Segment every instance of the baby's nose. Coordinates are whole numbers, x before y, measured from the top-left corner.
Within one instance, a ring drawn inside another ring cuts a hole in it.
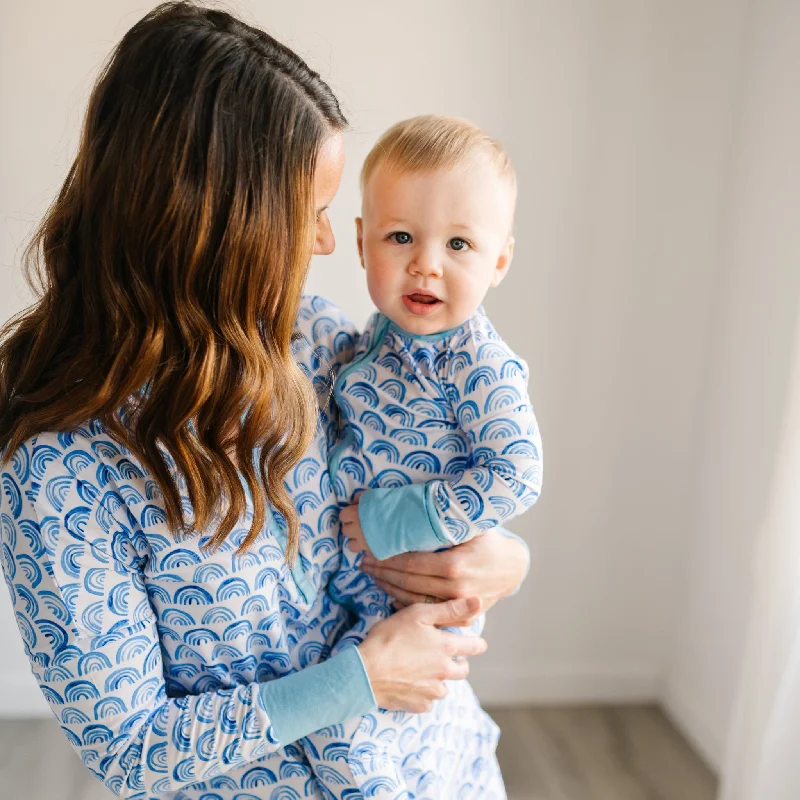
[[[442,273],[442,268],[440,260],[431,254],[422,254],[412,262],[411,267],[412,274],[417,274],[426,277],[439,277]]]

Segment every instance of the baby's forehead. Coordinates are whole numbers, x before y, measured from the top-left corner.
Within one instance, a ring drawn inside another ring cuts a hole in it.
[[[503,207],[502,218],[513,216],[516,194],[514,185],[486,158],[471,158],[455,164],[433,169],[410,169],[386,161],[377,166],[364,185],[363,202],[364,211],[373,210],[384,213],[399,210],[417,217],[429,214],[434,207],[447,216],[470,218],[492,216]]]
[[[515,184],[513,173],[503,171],[485,148],[474,148],[472,151],[457,160],[448,160],[434,166],[419,167],[415,165],[406,164],[399,160],[388,158],[377,161],[363,185],[364,190],[377,182],[383,185],[405,179],[426,178],[434,182],[451,182],[460,178],[468,177],[475,181],[491,183],[498,182],[514,190]]]

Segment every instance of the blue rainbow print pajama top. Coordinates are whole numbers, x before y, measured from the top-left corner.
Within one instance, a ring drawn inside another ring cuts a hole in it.
[[[542,477],[541,440],[527,388],[528,370],[525,362],[510,350],[481,309],[458,328],[434,335],[410,335],[381,313],[373,314],[358,341],[353,361],[340,370],[333,389],[340,416],[340,441],[331,451],[330,468],[334,489],[341,506],[351,503],[359,493],[359,521],[372,553],[381,560],[402,552],[436,549],[461,543],[482,532],[502,525],[531,506],[539,496]]]
[[[505,793],[494,753],[498,730],[479,705],[466,681],[456,682],[429,713],[417,715],[376,709],[371,687],[349,632],[390,615],[390,600],[363,574],[341,570],[342,548],[337,505],[328,469],[328,451],[336,436],[335,414],[329,404],[332,373],[351,357],[356,331],[334,306],[318,298],[305,298],[298,318],[296,358],[315,383],[320,401],[320,425],[309,451],[286,478],[301,518],[300,556],[291,570],[284,559],[285,521],[275,512],[248,553],[235,552],[253,518],[249,509],[223,546],[213,552],[203,549],[209,535],[176,536],[168,530],[161,492],[143,465],[94,421],[67,433],[41,433],[22,444],[1,469],[0,561],[30,666],[63,732],[90,771],[116,795],[141,800],[266,800],[388,798],[503,800]]]

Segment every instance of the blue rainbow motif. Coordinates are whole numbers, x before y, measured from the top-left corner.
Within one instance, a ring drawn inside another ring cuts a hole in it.
[[[192,565],[202,563],[201,557],[194,551],[187,548],[176,548],[163,557],[160,564],[162,570],[170,570]]]
[[[377,440],[366,448],[366,451],[374,455],[382,456],[390,463],[395,464],[400,461],[400,452],[397,446],[385,440]]]
[[[21,515],[22,509],[22,496],[19,487],[14,479],[7,471],[2,477],[2,488],[4,500],[7,504],[12,516],[16,519]]]
[[[463,473],[472,448],[451,411],[454,394],[443,385],[429,385],[424,370],[452,369],[434,345],[411,348],[421,372],[393,353],[352,373],[351,380],[363,397],[350,403],[360,416],[352,437],[356,448],[375,446],[365,459],[353,457],[332,478],[326,463],[329,446],[336,445],[337,414],[328,397],[335,372],[352,358],[361,341],[335,308],[318,297],[301,305],[300,339],[293,343],[295,358],[319,391],[320,425],[311,448],[287,477],[287,489],[300,514],[300,553],[291,571],[283,558],[286,522],[277,512],[247,552],[237,552],[253,518],[246,513],[220,548],[207,547],[214,530],[170,532],[159,487],[133,454],[114,441],[96,419],[72,431],[41,435],[24,443],[4,464],[0,526],[0,561],[24,646],[44,696],[56,713],[66,738],[101,782],[116,795],[173,794],[181,800],[297,800],[304,797],[353,800],[392,788],[392,798],[460,797],[466,788],[488,800],[503,798],[493,766],[494,733],[471,694],[458,686],[427,717],[375,711],[363,718],[341,722],[285,747],[278,739],[253,680],[273,680],[360,642],[372,624],[392,613],[387,599],[363,574],[344,571],[334,483],[366,481],[390,466],[384,477],[389,485],[407,485],[411,469],[434,477],[455,456]],[[432,777],[441,763],[453,776],[449,783]],[[181,506],[190,521],[193,509],[181,486]],[[383,416],[383,403],[393,403],[397,420]],[[358,614],[355,624],[342,602]],[[165,454],[168,470],[176,464]]]
[[[200,605],[200,606],[213,604],[213,598],[209,592],[199,585],[187,584],[177,589],[174,595],[174,602],[179,605]]]
[[[407,445],[416,446],[425,446],[427,443],[427,436],[422,432],[414,429],[402,428],[396,428],[390,432],[390,438]]]
[[[31,473],[37,480],[41,481],[44,477],[46,471],[49,464],[59,460],[61,453],[59,449],[51,445],[37,444],[33,449],[31,464]]]
[[[386,424],[381,416],[371,409],[366,409],[361,412],[359,419],[360,424],[364,428],[370,429],[380,434],[386,433]]]
[[[441,463],[438,457],[431,452],[420,450],[416,450],[408,453],[402,458],[402,466],[412,470],[416,470],[432,474],[433,475],[441,472]]]
[[[484,403],[484,413],[489,414],[505,408],[518,406],[523,399],[519,389],[512,385],[503,385],[495,388],[490,391]]]
[[[447,433],[437,439],[432,443],[432,447],[449,452],[461,454],[465,454],[470,450],[463,437],[457,433]]]

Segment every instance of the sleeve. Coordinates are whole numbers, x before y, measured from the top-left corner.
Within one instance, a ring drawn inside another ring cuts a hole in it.
[[[488,341],[471,347],[467,344],[450,358],[445,377],[446,389],[461,429],[467,433],[472,447],[470,466],[455,480],[434,479],[426,483],[386,489],[370,489],[362,494],[359,505],[359,521],[370,548],[377,558],[384,559],[399,553],[417,550],[432,550],[461,543],[484,531],[498,526],[521,514],[538,499],[542,480],[542,450],[539,429],[527,391],[528,370],[524,362],[499,341]]]
[[[91,446],[61,448],[54,438],[36,443],[30,454],[14,455],[14,468],[3,472],[4,505],[2,532],[3,568],[27,654],[41,689],[66,736],[89,769],[117,796],[131,797],[167,793],[249,763],[307,733],[367,712],[376,706],[360,655],[354,649],[322,664],[264,684],[256,683],[180,697],[177,686],[167,693],[159,641],[158,621],[148,600],[142,569],[148,554],[148,542],[115,482],[116,469],[103,462]],[[25,469],[33,476],[28,482],[19,479]]]

